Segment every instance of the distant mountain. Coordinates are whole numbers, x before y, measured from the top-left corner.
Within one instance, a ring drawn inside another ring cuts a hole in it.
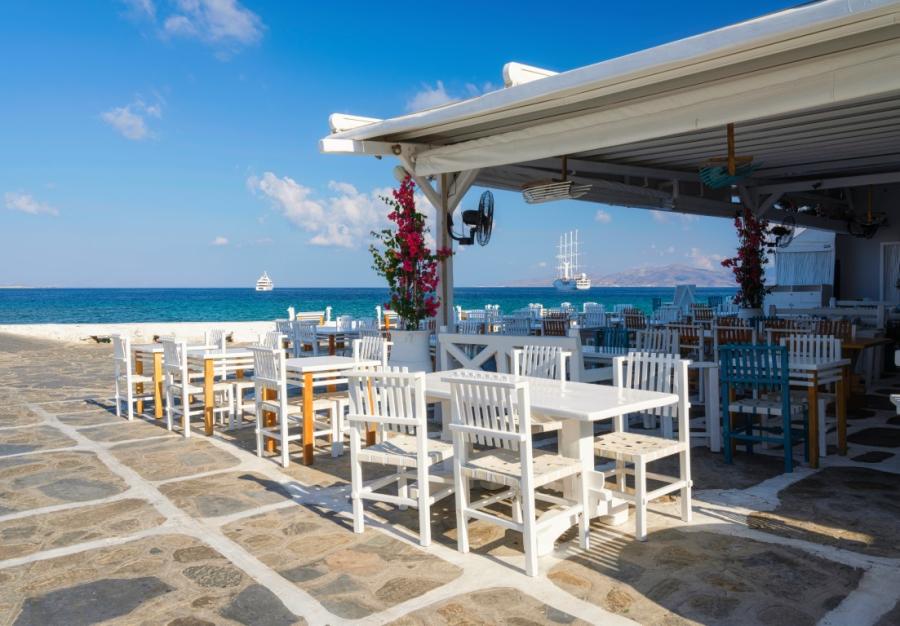
[[[593,287],[670,287],[681,284],[693,284],[699,287],[734,287],[734,279],[729,269],[723,268],[710,269],[676,264],[661,266],[649,266],[634,268],[607,275],[591,275]],[[509,286],[533,286],[550,287],[555,277],[551,275],[546,277],[511,282]]]
[[[612,274],[592,278],[593,286],[642,287],[667,287],[682,284],[693,284],[699,287],[731,287],[735,285],[733,276],[727,268],[720,268],[710,269],[674,264],[664,266],[646,267],[635,268]]]

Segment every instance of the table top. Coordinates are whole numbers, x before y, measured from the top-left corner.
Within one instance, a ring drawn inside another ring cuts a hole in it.
[[[788,358],[788,366],[790,370],[817,371],[836,369],[851,364],[851,359],[847,358],[826,360],[812,359]]]
[[[335,326],[317,326],[316,331],[317,335],[325,336],[334,335],[354,335],[359,333],[359,329],[350,329],[340,330]]]
[[[189,349],[189,358],[194,359],[205,359],[242,358],[253,358],[253,353],[249,348],[243,347],[227,347],[224,352],[219,348],[214,348],[210,349],[203,347],[199,349]]]
[[[285,361],[287,371],[295,373],[310,373],[334,371],[349,370],[359,367],[370,367],[380,365],[380,361],[368,360],[357,361],[353,357],[339,356],[316,356],[318,357],[290,358]]]
[[[515,377],[529,383],[532,412],[548,417],[584,421],[595,421],[613,418],[620,415],[673,405],[679,400],[677,395],[658,392],[616,388],[611,386],[528,377]],[[434,400],[448,400],[450,396],[450,384],[443,379],[452,376],[455,370],[437,372],[426,374],[426,396]]]
[[[131,347],[132,352],[153,353],[163,353],[163,347],[161,343],[142,343],[140,344],[132,344]],[[187,345],[187,351],[199,351],[213,349],[216,347],[208,345]]]

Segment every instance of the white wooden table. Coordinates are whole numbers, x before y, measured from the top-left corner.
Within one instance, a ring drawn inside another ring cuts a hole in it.
[[[368,368],[380,366],[380,361],[368,360],[355,361],[352,357],[338,356],[321,356],[317,357],[291,358],[286,360],[286,379],[288,385],[301,387],[303,391],[302,397],[303,415],[303,462],[307,465],[313,464],[314,440],[312,434],[314,430],[313,400],[316,387],[330,387],[346,383],[346,379],[341,376],[356,368]],[[275,440],[269,440],[273,445]]]
[[[134,365],[134,373],[143,374],[147,365],[151,367],[153,383],[154,405],[154,417],[161,420],[164,413],[164,392],[163,388],[164,380],[162,365],[163,361],[163,347],[161,343],[143,343],[139,344],[132,344],[131,348]],[[212,348],[212,346],[201,345],[187,346],[188,351],[206,350]],[[137,413],[143,413],[143,401],[137,400]],[[138,385],[138,393],[143,393],[143,385]]]
[[[619,417],[630,413],[646,411],[676,404],[679,397],[674,394],[618,388],[610,386],[527,377],[520,377],[530,383],[530,396],[533,413],[563,423],[559,436],[559,454],[580,460],[591,492],[591,516],[614,516],[613,523],[622,523],[627,520],[627,502],[614,499],[604,483],[604,474],[595,470],[594,441],[594,422],[605,420],[616,420],[621,428]],[[443,422],[446,428],[450,419],[450,384],[444,380],[453,370],[426,374],[426,397],[429,402],[440,403]],[[557,537],[577,523],[577,515],[560,515],[538,538],[538,550],[541,555],[551,553]],[[566,497],[577,498],[578,486],[571,480],[563,486]]]
[[[789,377],[791,386],[806,387],[808,396],[809,451],[810,467],[818,468],[820,454],[819,447],[818,392],[821,386],[834,383],[836,387],[835,392],[838,440],[838,452],[842,455],[847,454],[846,431],[846,402],[849,389],[849,367],[852,359],[846,358],[827,360],[818,360],[795,358],[789,358]]]
[[[215,377],[223,372],[235,372],[238,378],[243,378],[244,370],[253,368],[253,352],[247,348],[235,347],[227,347],[224,351],[220,348],[208,349],[204,348],[188,350],[188,365],[189,369],[203,373],[204,399],[204,429],[206,435],[213,435],[214,417],[213,412],[215,405],[213,388],[214,388]]]

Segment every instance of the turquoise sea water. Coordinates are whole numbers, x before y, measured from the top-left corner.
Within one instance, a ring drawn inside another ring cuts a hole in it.
[[[256,292],[251,289],[239,288],[227,289],[0,289],[0,323],[101,323],[183,321],[248,321],[273,319],[285,316],[288,307],[293,306],[298,310],[323,310],[327,305],[332,307],[333,315],[374,316],[374,307],[386,301],[387,291],[375,288],[279,288],[271,292]],[[550,308],[568,300],[580,309],[582,303],[590,301],[611,305],[628,303],[650,311],[653,296],[671,301],[674,288],[594,288],[585,292],[561,293],[551,288],[524,288],[456,288],[455,293],[456,304],[466,308],[480,308],[487,304],[496,304],[508,312],[536,301]],[[711,295],[732,296],[735,289],[707,288],[697,290],[698,299],[702,301]]]

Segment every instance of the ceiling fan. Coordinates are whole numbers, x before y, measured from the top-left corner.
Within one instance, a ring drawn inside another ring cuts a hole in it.
[[[453,219],[451,214],[448,218],[447,226],[449,237],[463,246],[473,245],[477,241],[480,246],[486,246],[490,240],[492,231],[494,206],[492,191],[487,190],[482,193],[477,210],[466,210],[462,212],[462,218],[463,226],[469,228],[469,235],[453,233]]]

